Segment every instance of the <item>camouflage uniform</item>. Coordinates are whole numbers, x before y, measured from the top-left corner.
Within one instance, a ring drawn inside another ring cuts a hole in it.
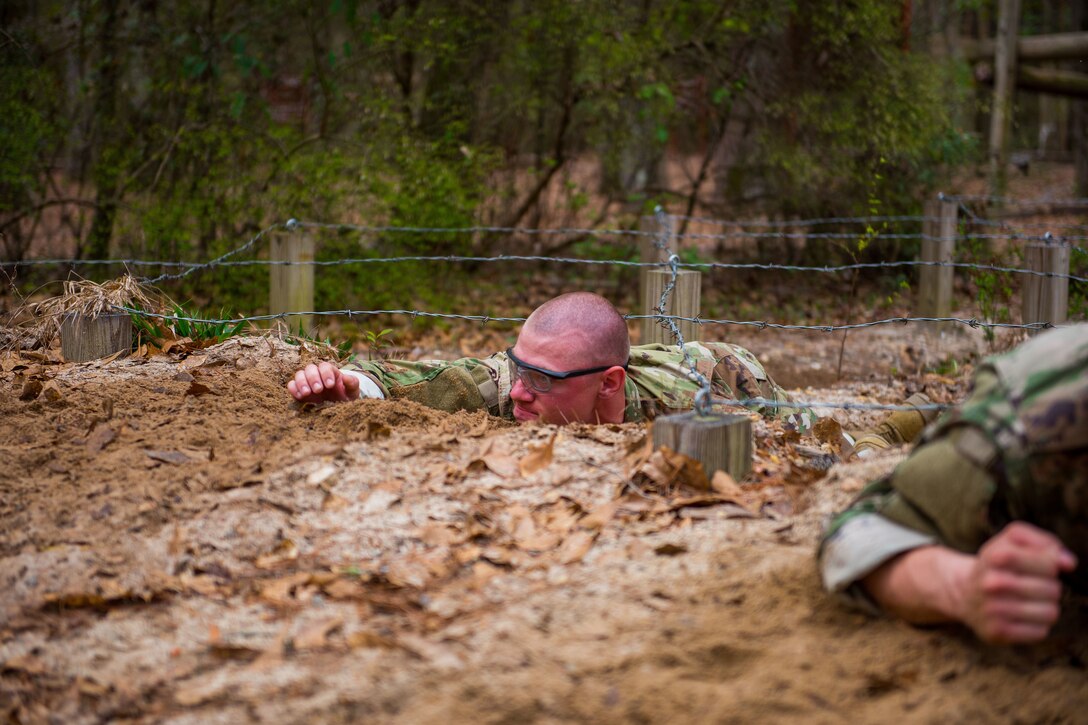
[[[834,517],[820,545],[819,562],[825,586],[866,607],[873,605],[857,582],[894,556],[920,546],[938,543],[971,554],[1012,520],[1022,520],[1054,533],[1083,563],[1069,583],[1082,590],[1088,587],[1088,476],[1088,325],[1079,325],[1042,334],[1007,354],[986,360],[977,371],[969,399],[925,431],[917,448],[888,476],[867,486],[849,508]]]
[[[440,410],[488,410],[489,414],[513,419],[511,368],[506,353],[497,353],[485,359],[467,358],[454,361],[377,361],[348,363],[344,369],[366,373],[377,382],[386,398],[406,398]],[[624,422],[641,422],[665,414],[692,409],[694,394],[701,388],[690,378],[690,370],[679,347],[656,344],[632,347],[625,390],[626,402]],[[788,402],[789,398],[781,388],[771,380],[755,356],[743,348],[725,343],[693,343],[686,346],[699,372],[710,379],[714,397],[739,399],[760,397],[778,402]],[[816,419],[811,410],[799,408],[751,406],[766,417],[779,418],[798,431],[808,430]]]

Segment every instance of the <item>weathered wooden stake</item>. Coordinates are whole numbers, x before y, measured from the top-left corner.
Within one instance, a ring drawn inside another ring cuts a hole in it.
[[[921,253],[922,261],[931,262],[953,262],[958,220],[958,205],[954,200],[928,200],[924,206],[923,240]],[[953,275],[954,268],[950,266],[921,266],[919,274],[918,311],[922,317],[950,317],[952,309]]]
[[[697,317],[700,311],[701,273],[693,270],[678,270],[675,285],[666,302],[666,314],[691,318]],[[659,304],[662,293],[672,279],[672,270],[651,270],[647,270],[646,280],[644,289],[648,305],[642,314],[655,314],[654,308]],[[669,329],[661,325],[658,319],[643,318],[642,324],[641,344],[661,343],[669,345],[676,344],[676,339]],[[676,324],[685,342],[697,341],[701,334],[700,325],[694,322],[677,320]]]
[[[130,349],[132,344],[132,321],[129,314],[107,314],[92,318],[75,312],[62,318],[60,332],[62,354],[67,362],[82,362],[102,358],[117,352]]]
[[[1035,275],[1023,275],[1024,281],[1022,296],[1022,320],[1024,324],[1035,322],[1048,322],[1055,325],[1066,323],[1068,315],[1068,277],[1047,277]],[[1038,272],[1062,275],[1069,275],[1070,247],[1066,244],[1031,243],[1025,246],[1025,268]]]
[[[654,314],[653,308],[658,304],[661,290],[659,289],[656,298],[651,299],[647,290],[648,279],[651,272],[656,270],[650,267],[640,267],[639,272],[639,309],[643,315]],[[666,251],[655,246],[655,236],[642,236],[639,243],[640,261],[646,263],[666,262],[669,256]],[[640,326],[642,334],[640,340],[641,344],[647,344],[653,340],[648,336],[653,334],[649,329],[657,325],[657,320],[643,319]],[[656,234],[658,230],[657,220],[653,217],[642,217],[640,224],[640,231]]]
[[[313,236],[298,230],[272,235],[270,254],[271,260],[291,263],[270,266],[270,314],[309,311],[314,310],[314,267],[310,264],[299,264],[314,261],[315,245]],[[290,332],[297,333],[300,327],[305,334],[313,334],[313,320],[311,315],[292,315],[284,318]]]
[[[724,470],[739,482],[752,470],[752,433],[751,420],[747,415],[737,414],[701,416],[694,412],[658,417],[653,423],[653,443],[655,450],[661,445],[700,461],[709,480],[716,470]]]

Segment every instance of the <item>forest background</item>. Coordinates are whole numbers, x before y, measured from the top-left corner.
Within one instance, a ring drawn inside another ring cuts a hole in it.
[[[326,222],[415,227],[636,228],[639,217],[659,203],[676,214],[775,219],[920,213],[923,200],[952,187],[956,175],[984,167],[990,88],[978,82],[960,47],[964,39],[993,37],[997,0],[645,0],[622,2],[599,0],[287,0],[270,2],[75,0],[47,2],[13,0],[0,7],[0,257],[12,285],[61,278],[70,268],[13,272],[12,262],[35,257],[207,260],[291,217]],[[316,305],[459,309],[468,289],[477,314],[493,289],[510,283],[502,274],[483,277],[472,266],[330,266],[318,275]],[[320,238],[319,258],[422,254],[563,253],[635,260],[638,250],[584,233],[552,236],[474,233],[359,233],[333,230]],[[1039,159],[1079,163],[1071,196],[1088,196],[1088,101],[1018,93],[1012,144]],[[212,270],[178,292],[185,299],[254,313],[266,305],[267,271],[253,267]],[[1088,29],[1083,3],[1024,0],[1019,32],[1028,35]],[[867,256],[865,238],[793,251],[812,263]],[[879,253],[907,259],[918,251],[909,241]],[[107,276],[111,270],[80,267],[80,274]],[[890,288],[907,284],[901,275],[886,278]],[[769,254],[757,244],[748,255]]]

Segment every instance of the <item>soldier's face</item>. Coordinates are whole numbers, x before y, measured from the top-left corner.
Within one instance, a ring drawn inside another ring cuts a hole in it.
[[[548,424],[563,424],[575,422],[596,422],[595,412],[603,373],[597,373],[563,380],[551,380],[551,388],[546,392],[539,392],[526,385],[520,378],[515,379],[511,393],[514,404],[514,417],[520,422],[536,421]],[[585,367],[585,361],[578,359],[577,341],[551,338],[537,334],[528,326],[522,332],[513,350],[518,359],[538,367],[558,371],[567,371]]]

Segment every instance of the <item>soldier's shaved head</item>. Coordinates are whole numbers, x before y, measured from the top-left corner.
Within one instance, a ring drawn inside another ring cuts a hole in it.
[[[630,340],[625,320],[608,300],[596,294],[588,292],[574,292],[561,295],[544,303],[533,312],[525,323],[524,330],[535,336],[556,338],[571,346],[581,360],[573,365],[579,367],[590,367],[604,365],[626,365],[630,352]]]

